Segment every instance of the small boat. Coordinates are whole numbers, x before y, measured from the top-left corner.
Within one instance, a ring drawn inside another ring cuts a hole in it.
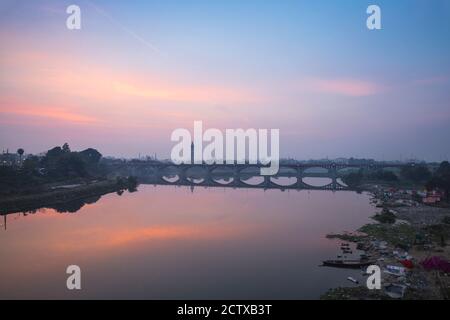
[[[327,260],[323,261],[323,266],[335,267],[340,268],[356,268],[356,269],[374,264],[372,261],[366,260]]]

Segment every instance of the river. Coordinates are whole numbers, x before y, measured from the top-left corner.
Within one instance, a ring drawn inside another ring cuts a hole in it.
[[[360,277],[361,271],[319,267],[322,260],[336,257],[341,242],[325,238],[327,233],[353,230],[368,222],[375,209],[370,203],[368,194],[349,191],[289,191],[252,189],[213,188],[140,185],[137,192],[106,195],[68,213],[61,213],[53,209],[41,209],[33,214],[12,214],[7,216],[7,228],[0,230],[0,298],[75,299],[84,298],[183,299],[316,299],[330,287],[352,286],[347,276]],[[66,287],[66,267],[77,264],[81,269],[82,289],[69,291]]]

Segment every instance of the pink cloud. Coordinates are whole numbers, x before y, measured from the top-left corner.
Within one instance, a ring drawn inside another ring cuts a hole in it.
[[[66,107],[41,105],[38,105],[31,103],[20,102],[14,99],[5,99],[5,98],[0,101],[0,114],[5,114],[21,116],[23,117],[40,118],[46,119],[51,121],[56,120],[62,121],[67,123],[84,124],[97,124],[101,122],[100,120],[95,118],[70,109]]]
[[[236,103],[246,104],[255,103],[263,100],[260,93],[250,88],[244,88],[230,84],[213,83],[203,84],[188,78],[183,81],[178,77],[168,77],[163,74],[149,74],[144,72],[125,70],[93,63],[81,58],[74,60],[70,55],[36,50],[27,50],[20,47],[10,52],[1,53],[0,67],[9,70],[9,77],[0,77],[0,83],[21,90],[27,89],[37,91],[42,95],[48,95],[61,94],[66,96],[86,98],[93,102],[105,101],[114,102],[133,102],[137,99],[141,100],[163,102],[180,102],[204,104],[227,103],[231,104]]]
[[[162,129],[176,127],[190,123],[199,115],[210,120],[222,121],[224,115],[231,118],[232,112],[224,113],[218,105],[234,106],[235,105],[248,106],[267,101],[259,91],[252,86],[244,87],[231,83],[215,82],[198,82],[189,75],[167,75],[161,72],[148,72],[105,65],[82,57],[75,59],[69,54],[57,51],[43,51],[39,49],[29,50],[14,38],[9,41],[13,49],[0,53],[0,69],[7,71],[8,76],[0,76],[0,89],[7,89],[8,97],[3,97],[0,101],[0,117],[3,113],[2,123],[22,124],[39,121],[41,126],[52,127],[59,123],[112,128],[155,128]],[[0,32],[0,37],[8,37]]]
[[[0,112],[5,113],[35,117],[41,117],[70,122],[75,123],[97,123],[98,121],[97,119],[79,114],[74,113],[62,108],[33,107],[33,108],[18,109],[12,110],[0,110]]]
[[[431,77],[419,79],[414,81],[414,84],[421,85],[429,85],[446,83],[450,81],[450,76],[433,76],[435,77]]]
[[[320,79],[314,78],[312,79],[308,79],[303,82],[302,86],[311,91],[320,93],[335,94],[339,95],[355,97],[368,96],[376,94],[382,91],[382,87],[376,83],[362,80],[352,79]]]
[[[163,83],[159,83],[150,79],[148,80],[143,79],[137,86],[133,81],[117,81],[113,83],[114,92],[117,94],[138,98],[153,100],[181,102],[208,103],[220,102],[223,103],[252,103],[258,100],[257,96],[252,96],[249,91],[244,91],[238,88],[230,88],[217,86],[185,85]]]

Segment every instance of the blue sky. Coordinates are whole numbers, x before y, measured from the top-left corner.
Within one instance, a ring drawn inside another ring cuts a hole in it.
[[[23,147],[33,153],[67,141],[76,149],[94,145],[105,154],[128,157],[156,152],[163,157],[170,155],[170,131],[180,127],[192,129],[193,120],[203,120],[205,127],[232,128],[280,128],[281,156],[308,158],[351,156],[391,159],[414,157],[429,160],[442,160],[450,157],[450,98],[450,2],[445,0],[401,1],[167,1],[10,1],[0,0],[0,68],[4,71],[0,75],[0,149]],[[66,7],[71,4],[79,4],[82,14],[82,30],[70,31],[65,28]],[[382,15],[382,30],[371,31],[366,28],[366,9],[369,4],[379,4]]]

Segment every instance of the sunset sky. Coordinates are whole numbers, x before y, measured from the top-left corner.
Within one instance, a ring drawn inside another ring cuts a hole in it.
[[[172,144],[170,134],[176,128],[193,129],[193,120],[202,120],[205,128],[280,128],[280,152],[282,156],[303,159],[330,157],[368,157],[382,160],[416,158],[439,161],[450,158],[450,0],[342,1],[269,1],[265,0],[235,1],[118,1],[106,0],[34,1],[0,0],[0,149],[13,151],[22,146],[27,153],[37,153],[67,142],[76,150],[93,146],[105,155],[125,157],[157,154],[160,159],[169,157]],[[371,31],[366,28],[366,7],[377,3],[382,9],[382,30]],[[66,7],[72,4],[80,5],[82,30],[66,29]]]

